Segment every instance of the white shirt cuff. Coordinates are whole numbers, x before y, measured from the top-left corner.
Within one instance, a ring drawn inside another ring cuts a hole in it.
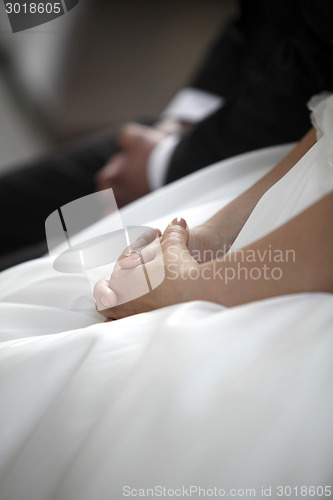
[[[195,123],[202,120],[222,107],[224,103],[224,99],[220,96],[201,90],[189,87],[186,87],[177,92],[166,108],[162,113],[162,118],[169,117],[177,120]]]
[[[174,151],[180,140],[179,136],[175,134],[171,134],[161,141],[152,151],[148,159],[147,171],[148,181],[151,189],[154,190],[160,187],[164,184],[167,174],[169,163]]]
[[[187,87],[177,92],[161,115],[162,118],[167,117],[186,122],[195,123],[204,119],[222,107],[224,103],[224,99],[220,96],[190,87]],[[150,188],[154,190],[162,186],[165,181],[169,164],[174,151],[180,140],[179,136],[175,134],[171,134],[158,144],[152,151],[148,160],[147,172]]]

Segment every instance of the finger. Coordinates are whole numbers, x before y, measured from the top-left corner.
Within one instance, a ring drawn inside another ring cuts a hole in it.
[[[123,255],[119,259],[119,264],[121,268],[126,269],[130,269],[151,261],[155,258],[157,248],[160,244],[160,238],[162,234],[159,229],[150,229],[144,233],[138,238],[134,242],[131,246],[127,248]]]
[[[110,187],[110,184],[118,179],[123,175],[126,168],[126,158],[124,154],[117,154],[112,157],[105,167],[98,172],[95,179],[98,187],[98,189],[104,189]]]
[[[131,244],[131,248],[134,250],[141,250],[155,240],[156,240],[157,236],[161,236],[161,231],[158,229],[154,229],[150,228],[142,234]]]
[[[132,250],[121,259],[119,260],[119,264],[121,268],[126,269],[130,269],[136,267],[140,265],[145,264],[154,260],[157,250],[160,245],[159,239],[157,239],[142,250]]]
[[[117,296],[115,292],[109,287],[109,280],[105,279],[98,281],[95,286],[93,294],[96,304],[97,310],[100,311],[111,308],[117,305]]]
[[[183,249],[186,248],[187,250],[187,245],[189,237],[189,230],[186,222],[183,218],[177,217],[169,224],[163,234],[162,239],[163,246],[177,246]]]
[[[148,127],[143,126],[136,123],[128,123],[122,127],[118,136],[118,143],[119,147],[126,150],[132,146],[133,142],[140,138],[144,136],[148,128]]]
[[[158,142],[165,137],[165,133],[153,127],[150,127],[135,123],[129,123],[124,126],[121,130],[118,136],[118,143],[119,147],[125,151],[128,151],[135,147],[140,143],[142,147],[149,145],[151,146],[150,142]]]

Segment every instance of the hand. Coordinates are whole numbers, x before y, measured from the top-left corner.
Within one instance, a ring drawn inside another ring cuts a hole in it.
[[[156,241],[147,247],[147,250],[142,252],[142,258],[135,261],[130,257],[119,260],[110,280],[101,280],[95,285],[94,296],[97,307],[104,316],[111,319],[119,319],[126,316],[148,311],[173,304],[198,299],[202,295],[198,280],[192,278],[200,275],[199,270],[200,266],[190,254],[187,248],[189,233],[186,222],[182,219],[175,219],[167,228],[161,238],[160,246]],[[145,262],[146,271],[151,281],[161,273],[161,266],[164,265],[165,278],[161,284],[148,293],[145,289],[146,283],[144,279],[142,262]],[[136,293],[142,289],[142,296],[124,303],[134,289]],[[158,254],[157,248],[160,248],[160,254]]]
[[[219,231],[215,224],[207,222],[189,230],[189,237],[187,247],[192,257],[199,263],[203,263],[208,262],[217,258],[222,258],[229,249],[230,245],[228,238],[224,233]],[[159,247],[156,241],[151,241],[145,240],[145,246],[141,252],[141,256],[144,262],[147,263],[154,259],[156,255],[156,251]],[[138,259],[136,255],[132,255],[131,257],[121,260],[121,267],[129,269],[137,266],[141,264],[140,259]],[[156,230],[161,236],[160,230],[154,229],[156,235]]]
[[[181,135],[185,132],[188,131],[193,128],[193,124],[188,122],[181,121],[171,118],[166,117],[155,124],[155,128],[164,132],[168,134],[172,134]]]
[[[118,142],[121,152],[113,156],[104,168],[97,173],[96,180],[98,191],[112,187],[118,206],[120,207],[148,193],[150,190],[147,173],[147,166],[149,157],[152,151],[157,144],[166,137],[167,133],[163,130],[132,123],[124,126],[120,132],[118,138]]]
[[[188,245],[188,248],[191,254],[198,263],[203,263],[211,261],[217,258],[221,258],[229,251],[231,244],[229,237],[217,225],[212,222],[207,222],[198,226],[197,226],[190,230]]]

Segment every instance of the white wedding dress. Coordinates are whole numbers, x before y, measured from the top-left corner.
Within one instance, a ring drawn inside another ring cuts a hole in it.
[[[0,277],[1,320],[0,369],[0,500],[91,500],[122,499],[129,492],[140,494],[139,489],[164,487],[177,494],[179,488],[191,488],[191,498],[200,498],[199,487],[239,498],[251,487],[261,499],[264,487],[275,499],[282,490],[287,497],[290,487],[294,496],[311,497],[309,486],[316,488],[314,497],[318,499],[333,480],[333,428],[331,423],[333,406],[333,295],[322,293],[297,294],[259,301],[229,309],[207,302],[190,302],[108,323],[97,314],[85,279],[81,276],[60,274],[53,270],[49,258],[45,257],[3,272]],[[222,162],[179,181],[130,205],[121,211],[123,222],[129,225],[143,224],[163,229],[174,216],[184,216],[191,226],[201,222],[256,181],[290,150],[289,145],[250,153]],[[323,136],[301,161],[262,197],[234,244],[234,248],[240,248],[282,224],[333,189],[333,96],[318,105],[316,113]],[[110,223],[105,219],[100,222],[101,227]]]

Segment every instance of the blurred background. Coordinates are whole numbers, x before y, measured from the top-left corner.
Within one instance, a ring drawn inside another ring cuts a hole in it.
[[[62,17],[36,28],[13,34],[5,11],[4,3],[0,1],[0,171],[11,168],[84,135],[90,135],[106,129],[115,130],[125,122],[157,116],[175,92],[187,82],[218,30],[237,10],[237,0],[125,0],[81,0],[77,7]]]

